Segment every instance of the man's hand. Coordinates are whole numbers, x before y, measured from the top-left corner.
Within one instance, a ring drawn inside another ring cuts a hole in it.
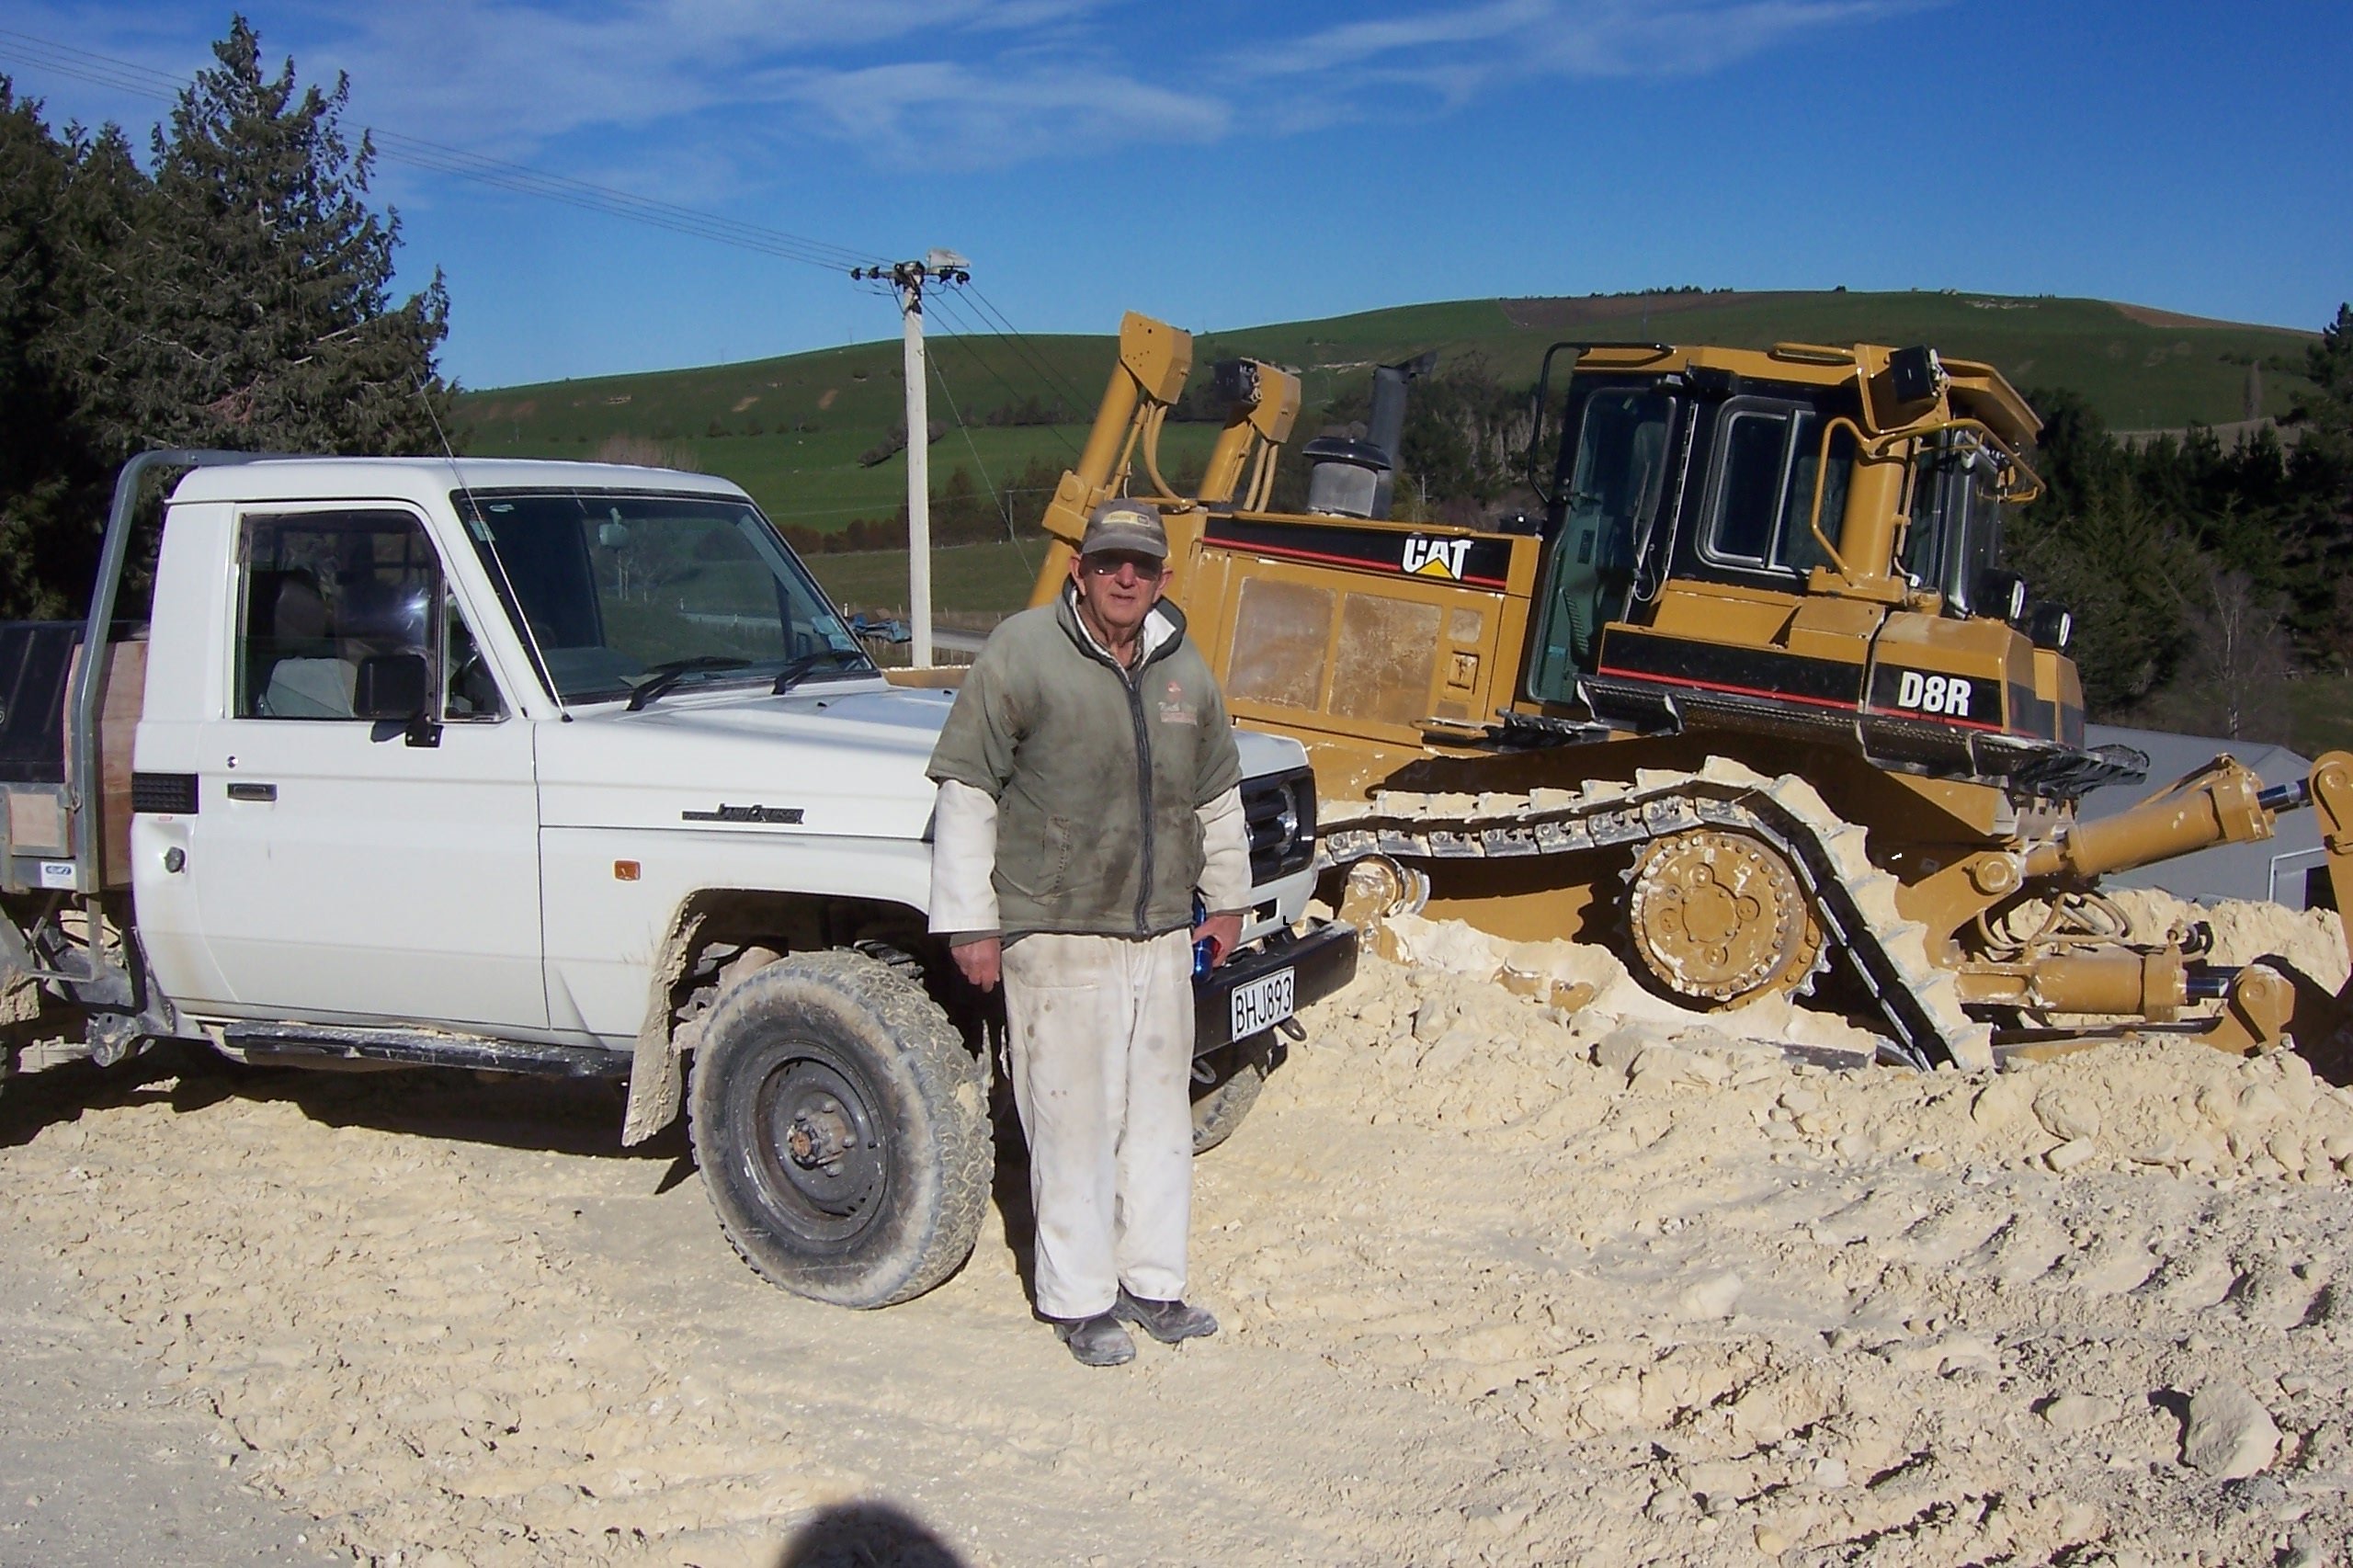
[[[969,942],[951,946],[950,953],[959,970],[972,985],[984,992],[995,989],[1001,977],[1002,942],[999,937],[990,936]]]
[[[1222,965],[1231,955],[1238,942],[1243,922],[1243,915],[1239,912],[1209,915],[1192,931],[1192,939],[1197,942],[1205,937],[1212,938],[1216,944],[1213,965]]]

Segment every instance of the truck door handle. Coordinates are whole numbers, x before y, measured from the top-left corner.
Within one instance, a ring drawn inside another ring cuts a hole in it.
[[[234,801],[267,802],[277,800],[277,787],[272,783],[230,782],[226,789],[228,799]]]

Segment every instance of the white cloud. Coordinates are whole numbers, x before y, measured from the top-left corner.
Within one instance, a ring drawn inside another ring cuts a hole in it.
[[[1228,108],[1215,99],[1179,93],[1098,70],[1024,69],[1015,74],[974,71],[960,64],[926,61],[849,71],[797,73],[778,84],[781,96],[814,113],[833,133],[892,161],[950,166],[997,165],[1076,147],[1094,153],[1126,142],[1214,142],[1231,122]]]
[[[520,162],[616,161],[608,131],[635,139],[629,157],[650,167],[712,148],[700,165],[759,161],[763,148],[791,141],[840,142],[876,163],[980,167],[1098,152],[1120,145],[1216,142],[1243,122],[1282,135],[1356,118],[1371,103],[1438,115],[1480,95],[1538,78],[1688,74],[1718,70],[1799,35],[1866,20],[1938,0],[1491,0],[1453,7],[1429,0],[1322,27],[1290,25],[1282,8],[1264,13],[1269,35],[1234,44],[1234,33],[1137,0],[429,0],[353,6],[337,0],[255,0],[256,17],[271,55],[295,54],[306,78],[351,74],[354,122]],[[193,70],[219,17],[195,0],[50,9],[31,0],[33,26],[91,47]],[[1201,53],[1173,43],[1191,32],[1219,40]]]
[[[1798,35],[1939,4],[1942,0],[1495,0],[1471,7],[1439,7],[1353,21],[1230,57],[1230,69],[1260,79],[1291,80],[1302,98],[1294,112],[1312,117],[1318,102],[1329,102],[1329,118],[1347,118],[1372,88],[1418,88],[1443,108],[1510,83],[1550,77],[1677,76],[1719,70]],[[1335,74],[1345,75],[1345,91],[1330,84]]]

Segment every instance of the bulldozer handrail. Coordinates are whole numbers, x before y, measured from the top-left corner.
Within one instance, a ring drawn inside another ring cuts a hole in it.
[[[1157,465],[1157,446],[1168,410],[1167,405],[1152,401],[1148,404],[1140,422],[1140,453],[1146,474],[1153,484],[1158,499],[1181,506],[1184,502],[1164,478]]]
[[[1870,436],[1848,416],[1840,414],[1824,423],[1809,523],[1810,533],[1840,577],[1852,581],[1855,575],[1823,528],[1821,514],[1830,460],[1830,441],[1840,426],[1846,426],[1856,438],[1859,456],[1871,460],[1881,460],[1898,448],[1948,430],[1974,436],[1982,445],[1988,446],[2029,481],[2030,486],[2022,495],[2012,490],[2000,497],[2007,503],[2022,505],[2038,497],[2044,488],[2040,476],[1995,432],[1974,416],[1956,415]]]
[[[1859,446],[1868,447],[1869,441],[1856,423],[1841,414],[1825,422],[1822,435],[1809,525],[1813,539],[1823,550],[1840,577],[1852,581],[1853,574],[1838,550],[1830,540],[1822,528],[1821,514],[1829,464],[1829,444],[1838,426],[1843,425],[1855,434]]]

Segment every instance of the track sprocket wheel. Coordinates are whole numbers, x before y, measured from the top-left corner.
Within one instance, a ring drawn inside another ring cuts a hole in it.
[[[1693,1006],[1735,1006],[1766,995],[1805,991],[1820,965],[1824,936],[1796,874],[1781,852],[1758,838],[1740,832],[1702,828],[1665,836],[1643,846],[1629,874],[1628,925],[1633,954],[1652,979],[1673,997]]]

